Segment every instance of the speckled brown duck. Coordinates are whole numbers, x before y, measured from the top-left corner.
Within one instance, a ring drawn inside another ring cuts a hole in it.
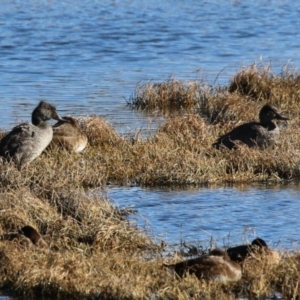
[[[212,147],[219,149],[225,147],[231,149],[235,147],[237,141],[241,142],[251,147],[258,147],[263,149],[275,144],[279,137],[280,131],[277,125],[272,121],[276,119],[279,120],[290,120],[286,117],[282,116],[274,106],[270,104],[265,104],[261,109],[259,115],[259,122],[251,122],[243,124],[235,128],[231,131],[219,137]]]
[[[80,152],[84,150],[86,146],[88,141],[87,137],[81,130],[77,120],[71,117],[64,117],[59,121],[53,125],[53,138],[52,143],[66,149],[71,152]]]
[[[25,164],[29,163],[39,156],[52,140],[53,134],[52,126],[46,122],[51,119],[60,120],[60,118],[54,106],[42,100],[32,113],[32,124],[28,123],[23,123],[13,128],[8,134],[4,136],[0,142],[0,155],[7,161],[13,160],[18,168],[20,170]]]
[[[29,239],[36,247],[47,249],[48,247],[48,245],[44,239],[41,235],[36,229],[29,225],[25,225],[27,226],[22,227],[19,232]]]
[[[44,239],[39,233],[36,229],[29,225],[27,225],[23,227],[17,232],[12,232],[1,235],[0,236],[0,241],[7,241],[14,242],[26,248],[29,248],[34,245],[39,248],[46,249],[48,249],[48,245],[46,241]]]
[[[204,255],[197,258],[191,259],[184,261],[171,265],[165,264],[165,266],[174,268],[176,274],[181,277],[187,274],[194,274],[197,278],[219,282],[238,281],[241,277],[241,266],[236,262],[232,261],[225,251],[218,249],[213,249],[208,255]]]
[[[280,260],[280,255],[278,251],[272,250],[268,247],[267,243],[262,239],[261,238],[257,238],[253,240],[251,244],[241,245],[233,247],[227,248],[227,252],[231,260],[241,263],[245,261],[246,259],[251,257],[253,256],[257,257],[261,256],[263,258],[268,260],[268,262],[273,263],[278,263]]]

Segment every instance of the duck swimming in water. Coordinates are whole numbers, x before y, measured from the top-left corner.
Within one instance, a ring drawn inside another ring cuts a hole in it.
[[[0,142],[0,156],[9,161],[13,160],[20,171],[25,164],[29,163],[39,156],[52,140],[53,134],[52,126],[45,121],[52,119],[61,120],[54,106],[42,100],[32,113],[32,124],[27,123],[23,123],[13,128],[8,134],[4,136]]]
[[[213,145],[216,149],[220,149],[221,147],[225,147],[229,149],[235,148],[236,146],[235,142],[239,141],[251,147],[257,146],[262,149],[266,148],[275,144],[279,137],[280,133],[279,129],[273,121],[274,119],[283,120],[289,120],[288,118],[283,116],[279,114],[276,108],[270,104],[266,104],[261,108],[259,115],[260,122],[251,122],[243,124],[235,128],[231,131],[221,136],[217,140]]]
[[[81,130],[77,120],[71,117],[64,117],[59,121],[53,125],[53,136],[52,143],[67,149],[68,151],[73,152],[80,152],[84,150],[86,146],[88,141],[87,137]]]
[[[226,252],[220,249],[213,249],[208,255],[204,255],[196,258],[184,261],[171,265],[164,264],[168,267],[174,267],[175,273],[181,277],[188,273],[189,274],[194,274],[198,279],[213,280],[211,281],[221,282],[236,281],[240,279],[242,274],[241,271],[241,266],[236,262],[232,261]]]

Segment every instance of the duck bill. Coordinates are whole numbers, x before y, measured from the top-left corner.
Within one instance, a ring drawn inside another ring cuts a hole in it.
[[[276,119],[281,120],[290,120],[290,119],[281,115],[277,113],[276,118]]]
[[[67,122],[68,122],[68,120],[61,117],[60,117],[58,113],[56,113],[56,115],[52,117],[54,119],[58,121]]]
[[[69,123],[71,122],[71,118],[69,117],[65,117],[65,116],[61,118],[61,121],[65,122],[66,124],[66,122]]]

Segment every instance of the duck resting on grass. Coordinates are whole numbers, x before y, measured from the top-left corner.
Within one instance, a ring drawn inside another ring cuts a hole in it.
[[[77,120],[72,117],[65,116],[55,124],[53,126],[53,135],[52,144],[58,145],[58,146],[66,149],[71,152],[80,152],[84,150],[86,146],[88,141],[87,137],[81,130]]]
[[[230,259],[236,262],[242,263],[248,258],[254,257],[258,258],[260,257],[269,261],[267,263],[276,264],[279,262],[281,257],[279,252],[274,250],[271,250],[263,239],[259,238],[257,238],[253,240],[251,244],[241,245],[233,247],[228,248],[227,251],[228,256],[229,255]]]
[[[163,264],[167,267],[174,267],[175,272],[178,276],[182,277],[186,274],[194,274],[198,279],[213,280],[211,281],[221,282],[236,281],[240,279],[242,274],[241,271],[241,266],[237,262],[233,261],[229,257],[226,252],[220,249],[213,249],[208,255],[204,255],[196,258],[169,265],[167,264]]]
[[[47,249],[48,247],[48,245],[44,239],[41,235],[36,229],[29,225],[25,225],[27,226],[22,227],[19,232],[25,236],[37,247]]]
[[[265,104],[261,109],[259,115],[259,122],[251,122],[243,124],[235,128],[231,131],[219,137],[213,145],[216,149],[220,149],[223,147],[230,149],[236,148],[236,142],[239,141],[245,144],[249,147],[258,147],[262,149],[266,148],[275,144],[279,137],[280,131],[277,125],[273,121],[274,119],[281,120],[290,120],[286,117],[282,116],[274,106],[270,104]]]
[[[18,169],[21,170],[24,165],[31,162],[41,154],[44,149],[48,146],[52,139],[53,135],[52,126],[45,121],[52,119],[61,120],[54,106],[42,100],[32,113],[32,124],[28,123],[23,123],[13,128],[8,134],[4,136],[0,142],[0,155],[7,161],[14,161]]]
[[[23,227],[17,232],[12,232],[1,235],[0,236],[0,241],[6,241],[15,242],[26,248],[30,248],[33,244],[34,245],[39,248],[46,249],[48,249],[48,245],[44,239],[39,233],[36,229],[29,225],[27,225]]]

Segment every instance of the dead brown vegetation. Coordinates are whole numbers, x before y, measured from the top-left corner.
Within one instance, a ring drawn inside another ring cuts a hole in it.
[[[97,189],[109,183],[118,184],[137,184],[145,186],[165,185],[193,185],[217,183],[278,182],[294,180],[300,178],[300,142],[298,117],[300,110],[298,98],[298,76],[285,74],[279,76],[269,75],[270,69],[262,70],[253,66],[238,73],[227,87],[204,92],[201,86],[173,81],[143,88],[150,94],[154,91],[153,107],[169,106],[180,108],[186,103],[197,108],[198,113],[192,112],[168,117],[163,123],[158,124],[156,133],[146,138],[133,141],[119,135],[111,125],[98,116],[90,116],[79,120],[82,129],[88,137],[88,146],[82,154],[71,154],[66,150],[49,149],[19,172],[12,163],[0,165],[0,234],[17,231],[25,225],[30,225],[46,236],[49,249],[41,249],[35,246],[29,248],[10,241],[0,241],[0,282],[2,287],[25,295],[29,298],[41,294],[50,295],[57,298],[71,296],[76,299],[148,299],[153,296],[159,299],[228,299],[239,295],[251,298],[266,298],[278,289],[286,298],[300,296],[299,254],[289,253],[276,267],[258,263],[256,267],[246,265],[242,281],[229,284],[221,284],[198,280],[192,276],[180,279],[163,266],[162,245],[153,241],[149,236],[130,226],[120,211],[98,196]],[[260,107],[269,101],[291,119],[287,124],[283,122],[280,141],[275,147],[261,150],[240,145],[237,150],[217,150],[210,147],[216,138],[239,124],[257,119]],[[177,91],[188,94],[179,99]],[[166,104],[156,103],[161,97]]]
[[[251,97],[255,101],[272,101],[276,105],[283,102],[290,105],[295,105],[298,99],[298,93],[299,89],[300,77],[291,67],[285,66],[282,70],[281,74],[277,75],[272,70],[271,65],[266,66],[254,64],[251,66],[243,69],[233,76],[229,84],[228,91],[231,93],[236,92],[242,95]]]
[[[192,109],[199,104],[199,102],[207,90],[207,86],[202,84],[196,81],[191,81],[185,82],[177,80],[173,78],[169,78],[166,82],[154,83],[150,82],[146,84],[139,84],[137,85],[134,93],[131,97],[129,101],[130,106],[135,109],[147,110],[151,110],[158,109],[163,112],[170,111],[177,111],[181,109],[187,110],[188,109]]]

